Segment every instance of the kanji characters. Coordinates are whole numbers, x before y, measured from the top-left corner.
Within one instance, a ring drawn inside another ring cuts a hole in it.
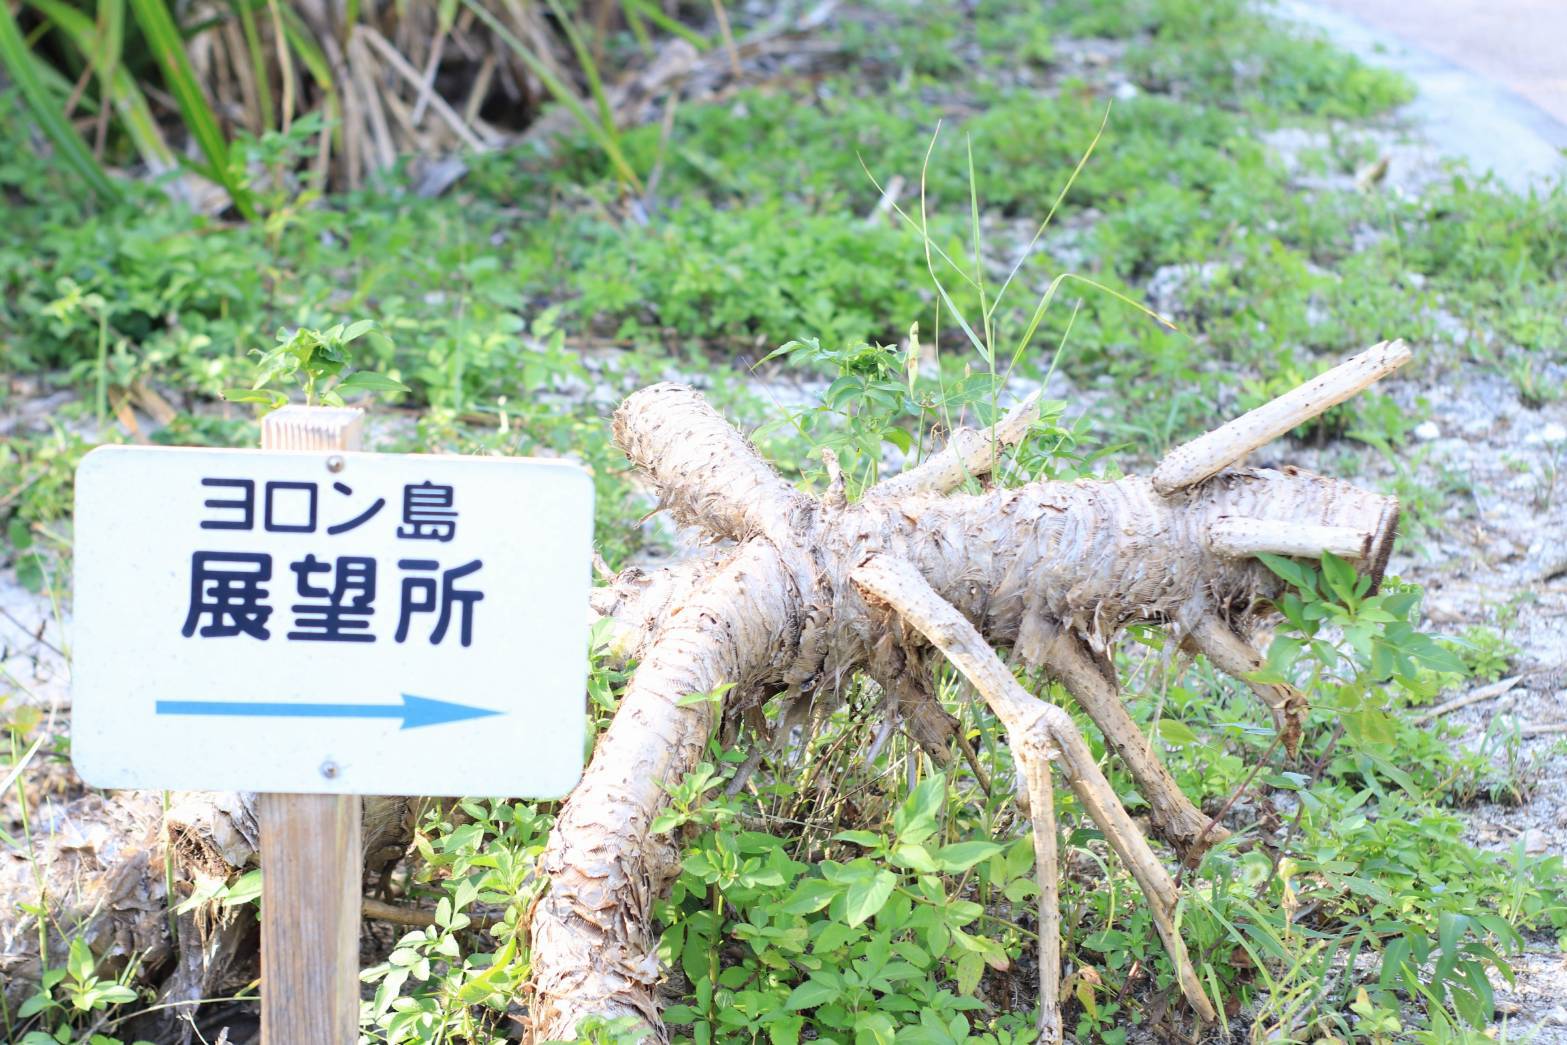
[[[413,614],[439,611],[437,622],[430,635],[430,644],[439,644],[444,638],[450,624],[454,603],[460,610],[460,644],[465,647],[472,645],[472,606],[485,597],[481,591],[457,589],[456,581],[477,571],[482,567],[482,560],[475,559],[467,564],[442,571],[438,593],[435,578],[431,576],[404,576],[402,583],[402,597],[399,621],[395,636],[395,642],[403,643],[407,638]],[[400,568],[409,571],[435,571],[441,568],[436,560],[403,559],[398,564]]]
[[[266,625],[273,609],[264,603],[269,591],[261,585],[272,577],[272,556],[263,553],[213,552],[197,551],[192,556],[189,609],[181,634],[188,637],[198,633],[202,638],[235,636],[245,634],[265,641],[269,636]]]
[[[449,542],[455,537],[457,512],[453,509],[455,492],[451,486],[427,482],[405,485],[403,492],[403,525],[396,530],[399,538],[430,540]]]
[[[290,564],[299,601],[290,605],[294,626],[285,634],[288,640],[365,643],[376,641],[371,626],[377,589],[377,561],[369,556],[340,556],[328,561],[311,553]],[[193,554],[188,613],[181,633],[187,637],[218,638],[245,635],[264,641],[271,637],[266,624],[274,610],[266,601],[270,592],[263,585],[272,578],[272,556],[264,553],[202,551]],[[483,567],[479,558],[443,571],[437,560],[401,559],[397,564],[403,572],[395,642],[406,643],[416,615],[432,613],[437,615],[428,639],[433,646],[443,643],[456,617],[458,643],[465,647],[472,645],[474,605],[485,598],[484,592],[457,584]]]
[[[312,553],[289,567],[297,575],[297,591],[300,598],[314,601],[295,604],[291,607],[295,615],[294,630],[286,633],[289,640],[354,642],[374,642],[374,636],[369,631],[376,586],[376,561],[370,557],[340,556],[334,565],[318,560]],[[335,576],[330,587],[312,584],[312,576],[319,573]]]

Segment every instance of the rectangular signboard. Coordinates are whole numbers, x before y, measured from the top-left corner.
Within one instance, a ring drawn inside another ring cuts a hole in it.
[[[546,460],[318,452],[105,447],[86,455],[77,472],[72,752],[81,777],[99,787],[367,794],[561,796],[575,783],[584,760],[587,621],[592,529],[592,479],[574,464]]]

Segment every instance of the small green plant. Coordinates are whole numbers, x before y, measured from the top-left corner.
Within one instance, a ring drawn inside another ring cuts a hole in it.
[[[383,961],[363,971],[360,979],[375,986],[373,997],[361,1006],[362,1027],[371,1040],[391,1045],[456,1041],[500,1045],[508,1006],[527,979],[526,915],[543,886],[534,864],[542,850],[552,820],[532,804],[466,799],[448,808],[430,809],[414,839],[422,861],[416,886],[420,895],[434,900],[433,925],[404,933]]]
[[[1475,625],[1465,629],[1460,639],[1454,642],[1458,655],[1463,659],[1468,675],[1492,682],[1496,681],[1509,671],[1514,660],[1521,651],[1519,646],[1508,639],[1505,630],[1481,625]]]
[[[1024,930],[963,896],[963,881],[1021,903],[1034,895],[1032,842],[1026,835],[1007,844],[982,840],[947,842],[943,822],[950,813],[949,777],[937,773],[920,782],[896,808],[889,830],[847,830],[832,836],[839,856],[805,863],[791,855],[792,840],[740,826],[735,800],[714,795],[729,774],[707,764],[675,788],[677,809],[657,824],[662,831],[700,824],[670,897],[658,909],[664,929],[660,956],[689,980],[691,1001],[668,1009],[666,1019],[702,1042],[726,1039],[750,1029],[764,1028],[773,1041],[798,1041],[805,1037],[930,1041],[964,1040],[982,1003],[974,996],[985,969],[1007,969]],[[740,943],[729,954],[724,939]]]
[[[303,328],[279,331],[276,345],[266,351],[256,350],[259,360],[254,384],[248,389],[229,390],[224,397],[234,402],[258,402],[274,410],[288,402],[288,393],[271,385],[295,383],[304,390],[306,405],[343,406],[345,392],[408,392],[408,387],[394,377],[364,369],[344,374],[349,364],[349,344],[361,338],[390,347],[372,320],[360,320],[348,325],[338,324],[324,330]]]
[[[1482,800],[1510,807],[1522,806],[1532,798],[1542,778],[1548,758],[1548,752],[1528,753],[1524,748],[1521,724],[1511,715],[1497,715],[1490,720],[1471,760],[1466,760],[1453,785],[1453,801],[1461,806]]]
[[[132,961],[117,979],[98,976],[93,953],[79,936],[70,940],[66,969],[50,969],[44,972],[39,989],[20,1006],[16,1015],[23,1021],[35,1018],[47,1025],[55,1025],[54,1031],[32,1030],[20,1037],[20,1045],[56,1045],[78,1041],[77,1028],[86,1021],[101,1022],[101,1015],[114,1007],[137,1001],[140,995],[127,982],[134,977],[137,965]],[[94,1033],[84,1040],[93,1045],[118,1045],[117,1040]]]

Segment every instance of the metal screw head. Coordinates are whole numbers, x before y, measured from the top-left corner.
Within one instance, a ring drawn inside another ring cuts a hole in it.
[[[330,780],[337,778],[340,772],[340,767],[334,762],[329,760],[320,765],[320,771],[323,777]]]
[[[338,455],[333,455],[327,458],[326,464],[327,470],[331,473],[335,474],[341,472],[345,466],[345,461],[343,457]]]

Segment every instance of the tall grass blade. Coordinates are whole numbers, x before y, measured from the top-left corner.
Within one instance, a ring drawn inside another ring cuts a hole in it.
[[[276,128],[276,116],[270,81],[267,74],[266,57],[253,7],[253,0],[235,0],[233,5],[238,12],[252,74],[257,88],[258,102],[263,129]]]
[[[164,0],[131,0],[133,11],[175,98],[186,128],[196,142],[206,160],[206,174],[224,187],[235,206],[248,221],[258,216],[247,188],[240,180],[230,161],[230,148],[196,78],[184,48],[185,42]]]
[[[614,122],[614,115],[603,87],[597,63],[574,20],[558,0],[545,0],[548,6],[565,33],[570,44],[587,79],[590,93],[598,110],[600,121],[606,134],[618,139],[618,131]]]
[[[54,145],[63,160],[103,199],[116,200],[120,194],[50,95],[36,64],[38,60],[28,47],[7,2],[0,2],[0,60],[17,86],[41,129]]]
[[[115,29],[111,28],[106,32],[81,11],[60,0],[32,0],[32,6],[69,39],[84,56],[96,55],[103,94],[116,113],[122,127],[143,161],[155,175],[175,169],[177,161],[154,117],[144,95],[131,74],[119,60],[120,46],[112,46]],[[120,8],[121,32],[123,27],[123,4],[116,2],[104,6]]]
[[[646,19],[665,31],[684,39],[700,51],[708,50],[713,45],[706,37],[667,14],[656,4],[643,0],[621,0],[621,5],[629,20],[634,16]]]

